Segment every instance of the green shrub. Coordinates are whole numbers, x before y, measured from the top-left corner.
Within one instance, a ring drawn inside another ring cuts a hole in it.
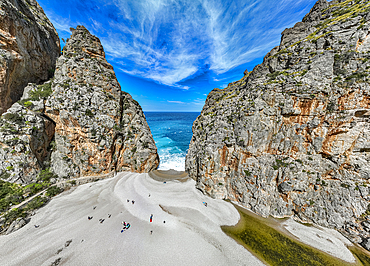
[[[267,78],[268,77],[272,80],[276,79],[276,77],[280,75],[281,73],[282,75],[282,72],[276,71],[275,72],[267,74]]]
[[[24,188],[25,192],[29,192],[31,196],[32,195],[33,195],[39,192],[44,189],[44,187],[47,185],[45,184],[36,183],[32,183],[30,184],[25,187]]]
[[[7,210],[12,206],[16,205],[22,202],[23,200],[22,190],[14,190],[16,191],[11,191],[11,193],[8,193],[5,197],[0,199],[0,212],[3,212]]]
[[[276,170],[277,170],[281,167],[286,167],[290,164],[283,162],[284,159],[285,161],[288,157],[287,157],[282,160],[278,159],[274,160],[276,161],[276,164],[272,165],[273,169]]]
[[[0,176],[0,179],[7,179],[11,176],[10,175],[8,172],[4,171],[3,172]]]
[[[31,98],[28,100],[36,101],[40,100],[42,98],[46,98],[50,96],[52,92],[51,87],[51,82],[50,82],[38,86],[38,89],[29,93]]]
[[[87,116],[91,116],[90,117],[94,116],[91,110],[87,109],[85,112],[86,117]]]
[[[362,79],[368,76],[368,74],[359,72],[360,73],[355,73],[347,77],[345,80],[348,81],[352,79],[358,80],[357,81]]]
[[[58,176],[56,175],[52,172],[51,172],[50,168],[46,168],[46,169],[41,171],[38,175],[37,179],[38,181],[49,182],[51,178],[57,178]]]
[[[0,180],[0,199],[5,198],[7,195],[15,192],[17,187],[17,184],[12,184],[14,183],[7,182]]]
[[[247,171],[249,170],[244,170],[245,175],[247,176],[251,176],[251,172]]]
[[[303,165],[303,164],[302,160],[298,159],[295,160],[295,161]]]
[[[19,124],[20,124],[24,121],[23,120],[18,114],[14,113],[6,113],[4,116],[5,119],[12,122]]]
[[[23,105],[27,108],[31,107],[32,106],[32,102],[30,101],[26,101],[26,103],[25,101]]]
[[[46,194],[48,197],[52,197],[64,191],[63,190],[63,189],[56,186],[51,186],[53,187],[49,187],[47,190]]]
[[[28,203],[25,209],[25,210],[29,211],[37,209],[43,206],[47,203],[48,199],[44,197],[38,196],[36,197]]]
[[[305,70],[303,70],[301,74],[300,75],[300,76],[304,76],[308,71],[306,68]]]
[[[76,185],[76,180],[71,180],[67,182],[71,183],[69,184]],[[95,168],[94,165],[93,168]]]
[[[26,214],[23,209],[15,208],[4,214],[3,218],[4,216],[5,220],[5,225],[9,225],[15,220],[20,217],[25,217],[26,215]]]
[[[0,180],[0,212],[4,212],[4,211],[8,210],[11,204],[14,205],[20,203],[23,199],[23,191],[21,186],[17,184],[13,183],[7,182]]]

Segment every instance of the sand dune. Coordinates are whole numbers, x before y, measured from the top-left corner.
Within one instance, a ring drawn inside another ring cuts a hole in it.
[[[166,176],[157,175],[156,181],[147,174],[121,173],[114,178],[83,185],[57,196],[46,206],[38,211],[29,224],[12,234],[0,237],[0,265],[50,265],[58,260],[60,265],[200,265],[264,265],[249,252],[221,231],[220,225],[232,225],[238,222],[239,214],[231,204],[223,201],[208,198],[195,189],[194,180],[166,180]],[[123,221],[130,223],[131,228],[121,233]],[[153,222],[148,221],[153,213]],[[202,202],[207,201],[207,208]],[[90,221],[87,216],[94,216]],[[99,219],[105,219],[102,224]],[[38,229],[33,225],[39,225]]]

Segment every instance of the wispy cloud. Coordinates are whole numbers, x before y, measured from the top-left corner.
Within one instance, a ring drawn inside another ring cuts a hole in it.
[[[62,18],[54,14],[48,14],[56,28],[63,31],[69,31],[69,27],[77,24],[76,17],[101,39],[108,58],[114,61],[127,74],[152,80],[158,83],[187,90],[186,81],[209,71],[219,75],[227,72],[241,65],[263,56],[274,46],[278,44],[280,39],[280,33],[287,27],[300,20],[316,0],[182,0],[115,0],[108,2],[101,0],[87,0],[78,5],[74,20]],[[72,10],[74,4],[73,0],[65,0]]]
[[[170,103],[181,104],[186,104],[184,102],[180,101],[169,101],[169,100],[166,102]]]
[[[70,32],[70,27],[73,27],[75,23],[73,23],[70,19],[61,17],[57,15],[53,12],[49,11],[50,12],[45,11],[49,19],[57,30],[66,32]]]
[[[205,99],[202,99],[199,98],[195,99],[192,103],[192,104],[197,105],[203,106],[205,103]]]

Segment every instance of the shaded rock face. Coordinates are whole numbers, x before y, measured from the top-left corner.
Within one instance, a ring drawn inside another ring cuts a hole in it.
[[[231,199],[264,216],[284,217],[294,215],[301,220],[339,229],[353,241],[360,243],[369,237],[370,207],[369,187],[370,183],[370,75],[370,3],[366,1],[334,1],[329,3],[324,0],[319,0],[306,17],[292,28],[283,32],[280,46],[274,48],[252,72],[246,74],[241,80],[231,84],[224,90],[215,89],[209,94],[201,114],[193,124],[193,135],[186,159],[186,170],[197,183],[198,188],[212,197]]]
[[[98,38],[92,35],[83,26],[72,29],[72,35],[64,47],[62,56],[57,60],[55,75],[52,85],[52,93],[46,103],[46,115],[56,122],[55,135],[56,150],[51,157],[51,165],[54,172],[62,177],[74,177],[84,175],[94,175],[108,172],[113,170],[120,171],[127,170],[137,172],[146,172],[158,168],[159,160],[156,147],[141,107],[129,94],[122,92],[112,67],[106,60],[103,48]]]
[[[53,138],[55,125],[51,120],[17,103],[16,103],[2,115],[0,119],[0,178],[6,181],[27,184],[36,181],[37,173],[48,165],[47,161],[50,156],[51,150],[49,145]]]
[[[50,22],[37,2],[33,0],[2,0],[0,3],[0,115],[6,111],[12,104],[20,99],[23,93],[24,87],[30,82],[34,82],[39,83],[47,80],[52,76],[56,60],[60,53],[60,48],[59,39],[56,30]]]

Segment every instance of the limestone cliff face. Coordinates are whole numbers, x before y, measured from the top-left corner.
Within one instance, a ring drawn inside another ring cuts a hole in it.
[[[35,0],[1,0],[0,3],[0,115],[6,111],[12,104],[20,99],[23,93],[24,87],[30,82],[34,82],[39,83],[47,80],[52,76],[56,60],[60,53],[59,39],[56,30],[45,15],[42,9]]]
[[[37,175],[39,171],[49,166],[50,155],[52,150],[50,144],[54,137],[55,124],[52,120],[41,113],[45,99],[40,94],[44,94],[50,91],[50,82],[42,86],[38,86],[31,84],[25,88],[25,93],[27,100],[22,102],[13,104],[0,118],[0,178],[9,182],[15,182],[23,184],[27,184],[36,181]]]
[[[55,135],[56,150],[51,157],[51,165],[54,172],[63,177],[74,177],[82,175],[94,175],[108,172],[116,169],[116,171],[128,170],[136,172],[147,172],[158,167],[159,159],[154,141],[144,115],[140,106],[129,94],[122,92],[112,67],[106,60],[103,48],[98,38],[90,34],[87,29],[79,25],[73,32],[71,37],[67,42],[62,55],[57,61],[55,75],[52,85],[52,93],[46,103],[46,115],[56,122]]]
[[[282,33],[281,44],[266,55],[263,62],[239,81],[231,84],[224,90],[215,89],[209,94],[201,114],[193,124],[193,136],[186,159],[186,170],[197,182],[197,187],[212,197],[231,199],[264,216],[284,217],[294,215],[301,220],[336,228],[356,242],[366,241],[370,236],[370,197],[369,193],[370,177],[370,90],[369,82],[370,64],[370,3],[366,1],[334,1],[329,3],[324,0],[319,0],[304,20]]]

